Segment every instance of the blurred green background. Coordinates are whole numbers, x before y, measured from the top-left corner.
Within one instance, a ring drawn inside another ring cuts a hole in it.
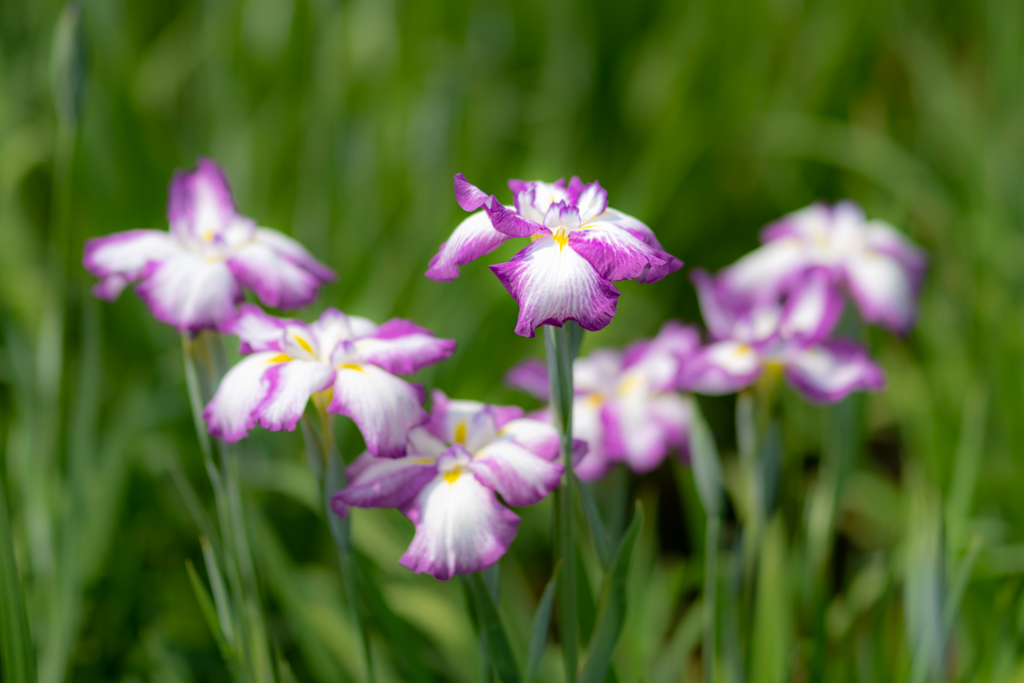
[[[584,351],[653,334],[665,318],[699,319],[687,269],[719,269],[753,247],[762,224],[814,200],[850,198],[902,229],[932,255],[918,326],[907,340],[873,329],[867,339],[888,373],[889,388],[863,402],[863,437],[847,435],[828,460],[839,414],[784,397],[780,501],[753,569],[730,565],[743,512],[730,398],[703,402],[723,453],[733,499],[723,545],[720,674],[725,681],[1024,680],[1024,471],[1018,461],[1024,445],[1024,291],[1024,6],[1018,0],[863,2],[768,0],[565,1],[213,0],[202,2],[89,1],[69,12],[50,0],[5,0],[0,7],[0,468],[42,681],[224,681],[225,670],[187,580],[185,559],[201,564],[197,532],[172,481],[178,461],[201,494],[209,498],[187,403],[178,335],[152,319],[132,291],[111,306],[92,300],[80,259],[85,238],[140,227],[162,228],[169,176],[206,154],[226,167],[240,211],[301,240],[340,274],[317,302],[378,320],[402,315],[460,343],[456,356],[417,377],[455,397],[536,405],[501,386],[503,372],[521,357],[542,355],[542,342],[513,335],[516,307],[486,266],[514,254],[514,243],[470,266],[450,285],[421,276],[439,245],[463,216],[451,192],[455,172],[507,201],[506,179],[599,178],[615,207],[643,219],[688,268],[655,285],[623,283],[618,315],[606,330],[586,336]],[[300,681],[345,681],[359,672],[359,650],[346,618],[335,556],[298,434],[258,432],[244,444],[243,475],[272,644]],[[620,473],[597,488],[610,526],[621,525],[626,495],[642,499],[648,522],[632,574],[628,624],[614,660],[620,681],[698,681],[702,518],[688,475],[667,467],[639,480]],[[398,513],[357,510],[353,519],[356,548],[378,580],[392,625],[373,634],[381,680],[478,680],[477,649],[459,586],[411,574],[397,565],[412,528]],[[525,657],[530,619],[549,572],[550,501],[525,511],[520,535],[502,566],[502,613],[519,657]],[[833,514],[825,485],[828,461],[843,474]],[[542,667],[542,680],[561,680],[556,642]],[[359,433],[340,424],[346,459],[359,453]]]

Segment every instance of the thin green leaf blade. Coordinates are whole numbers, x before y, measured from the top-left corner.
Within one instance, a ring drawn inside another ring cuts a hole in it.
[[[479,573],[474,573],[467,577],[482,630],[487,640],[488,648],[496,676],[501,683],[519,683],[520,679],[514,657],[502,622],[486,585]]]
[[[722,513],[722,474],[718,451],[712,434],[695,399],[691,404],[693,408],[689,442],[692,466],[696,485],[700,499],[707,515],[716,517]]]
[[[36,679],[35,653],[30,633],[21,582],[12,544],[12,537],[6,498],[2,483],[0,483],[0,658],[2,662],[3,680],[13,683],[33,683]]]
[[[551,577],[543,593],[534,617],[532,628],[525,679],[526,683],[532,683],[536,680],[547,640],[554,600],[557,588],[558,577],[561,569],[561,562],[555,566]]]
[[[603,683],[609,670],[612,655],[621,633],[625,621],[627,608],[627,582],[643,524],[643,511],[638,501],[633,520],[619,545],[602,591],[602,599],[596,627],[588,649],[588,656],[581,679],[581,683]]]
[[[203,616],[225,661],[230,663],[235,657],[221,627],[217,610],[209,593],[199,577],[191,560],[185,560],[189,580]]]

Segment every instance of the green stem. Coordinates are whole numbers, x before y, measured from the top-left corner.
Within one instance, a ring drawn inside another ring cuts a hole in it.
[[[558,533],[556,558],[562,561],[562,580],[558,586],[561,635],[566,683],[575,683],[577,672],[578,621],[577,607],[576,556],[573,534],[574,528],[574,493],[572,420],[573,388],[572,364],[570,342],[566,329],[549,326],[544,326],[548,371],[551,384],[551,402],[557,428],[559,432],[565,476],[556,499],[558,510]]]
[[[350,521],[349,517],[342,518],[331,509],[332,494],[348,486],[344,465],[337,446],[333,425],[333,417],[318,405],[316,410],[319,420],[319,436],[314,429],[307,415],[303,416],[302,430],[313,471],[320,485],[324,513],[338,552],[344,590],[347,597],[350,618],[360,638],[365,668],[365,680],[369,683],[375,683],[368,628],[358,602],[355,559],[352,548]]]
[[[702,653],[703,683],[710,683],[714,680],[716,629],[717,560],[720,530],[720,520],[717,515],[709,514],[706,521],[705,546],[705,561],[703,601],[703,623],[704,627]]]

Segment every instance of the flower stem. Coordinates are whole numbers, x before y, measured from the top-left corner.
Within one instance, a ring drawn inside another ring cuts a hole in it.
[[[320,486],[324,513],[334,542],[338,552],[344,589],[346,595],[351,619],[360,638],[365,664],[365,680],[369,683],[374,683],[375,679],[370,646],[368,627],[358,603],[355,559],[351,543],[350,517],[343,518],[333,512],[331,505],[331,495],[347,486],[344,464],[337,446],[333,425],[333,417],[314,401],[319,419],[319,436],[313,428],[307,412],[302,419],[302,431],[310,458],[311,466]]]
[[[548,370],[551,386],[551,401],[556,427],[559,431],[565,476],[556,497],[558,519],[555,526],[558,530],[555,554],[562,562],[562,579],[558,586],[560,627],[566,683],[575,683],[577,673],[578,617],[577,611],[576,558],[574,538],[574,491],[572,417],[573,395],[572,352],[568,333],[564,327],[544,326]]]
[[[186,334],[182,335],[186,379],[190,404],[204,462],[214,493],[222,542],[213,548],[227,575],[232,601],[231,618],[237,623],[226,625],[224,631],[238,634],[239,642],[231,644],[237,654],[243,679],[257,682],[274,681],[274,670],[271,662],[269,645],[259,597],[258,581],[246,531],[244,507],[239,486],[236,448],[218,442],[219,469],[213,457],[213,449],[202,415],[203,405],[219,382],[220,370],[217,349],[211,347],[220,342],[214,333],[202,332],[194,338]],[[197,366],[196,358],[203,361]]]

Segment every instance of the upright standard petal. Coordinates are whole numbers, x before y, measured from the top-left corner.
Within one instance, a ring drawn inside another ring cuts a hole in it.
[[[793,281],[801,276],[810,262],[806,246],[801,239],[786,237],[769,242],[745,255],[736,262],[722,271],[719,276],[724,287],[736,297],[743,298],[765,298],[775,296],[784,291]]]
[[[255,425],[254,412],[266,396],[270,384],[264,380],[264,374],[288,358],[281,358],[281,354],[273,351],[255,353],[244,358],[226,373],[213,398],[203,411],[203,416],[207,424],[210,434],[229,443],[233,443],[245,437]]]
[[[153,230],[132,230],[89,240],[84,244],[83,267],[102,281],[94,288],[95,295],[105,300],[115,300],[126,285],[138,280],[150,264],[158,263],[182,251],[169,232]]]
[[[869,356],[864,348],[849,341],[836,339],[802,349],[792,351],[785,360],[785,374],[788,381],[812,402],[835,403],[854,391],[869,391],[882,389],[885,383],[884,372]]]
[[[439,362],[451,356],[457,346],[455,340],[435,338],[432,333],[413,325],[407,334],[388,334],[390,325],[393,329],[396,323],[413,324],[398,319],[386,323],[372,336],[355,340],[352,344],[358,357],[361,361],[379,366],[391,373],[399,375],[411,374],[422,368]]]
[[[659,249],[655,249],[625,230],[613,223],[597,221],[588,224],[582,229],[572,232],[569,238],[569,246],[587,260],[603,277],[614,281],[644,277],[646,282],[652,282],[651,273],[656,272],[663,278],[670,270],[664,267],[672,264],[676,270],[683,265],[679,261],[675,266],[672,256]]]
[[[171,232],[180,237],[208,242],[217,237],[235,219],[236,213],[229,185],[222,169],[212,160],[199,158],[195,172],[175,172],[170,185],[167,212],[167,217],[171,227]]]
[[[605,327],[614,315],[619,292],[611,282],[600,275],[589,262],[564,243],[548,235],[538,239],[519,253],[509,262],[490,266],[520,307],[519,317],[515,332],[526,337],[533,337],[536,327],[546,324],[561,326],[567,320],[574,320],[587,330],[596,331]]]
[[[263,427],[272,431],[293,430],[302,416],[310,396],[316,392],[323,391],[332,386],[335,378],[335,371],[330,365],[321,362],[301,360],[294,360],[274,365],[264,374],[264,379],[268,386],[267,394],[254,413],[257,422]]]
[[[415,455],[394,459],[376,457],[365,451],[346,471],[350,478],[348,486],[344,489],[335,493],[331,500],[336,499],[347,505],[366,508],[402,507],[413,500],[419,493],[437,474],[437,466],[433,459]]]
[[[440,580],[447,580],[456,574],[472,573],[489,567],[498,561],[507,551],[517,532],[519,517],[499,503],[493,492],[480,483],[470,471],[461,471],[436,476],[403,511],[415,524],[416,532],[410,547],[400,560],[400,564],[417,573],[428,573]]]
[[[426,275],[430,279],[441,282],[448,282],[460,276],[459,267],[495,250],[511,237],[501,232],[495,230],[487,213],[479,210],[460,223],[447,241],[441,245],[439,251],[431,260]]]
[[[376,456],[393,458],[400,457],[406,453],[406,435],[411,428],[426,423],[430,417],[421,406],[423,398],[414,386],[373,365],[344,364],[336,370],[332,403],[328,410],[352,418],[362,433],[368,450]]]
[[[159,264],[150,264],[144,274],[144,281],[138,285],[137,292],[158,320],[170,324],[183,331],[220,326],[231,320],[237,315],[236,306],[242,299],[241,291],[226,264],[219,261],[209,261],[196,254],[186,251],[180,251]]]
[[[843,310],[844,304],[842,296],[835,286],[832,272],[825,268],[812,268],[794,286],[788,296],[779,328],[780,335],[784,338],[797,340],[803,343],[809,343],[823,340],[829,337],[838,322]]]

